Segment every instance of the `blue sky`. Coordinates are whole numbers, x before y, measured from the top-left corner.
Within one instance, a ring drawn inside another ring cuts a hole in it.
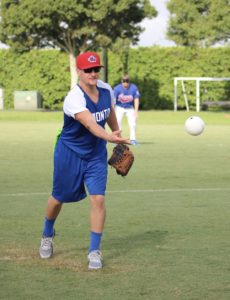
[[[171,46],[175,45],[174,42],[167,40],[166,37],[167,24],[169,17],[169,12],[166,7],[166,2],[167,4],[168,0],[150,0],[151,4],[155,7],[158,12],[158,13],[157,17],[152,19],[152,20],[147,19],[142,22],[141,24],[144,29],[145,27],[145,31],[140,35],[140,41],[138,45],[141,46],[151,46],[155,45],[166,46]]]

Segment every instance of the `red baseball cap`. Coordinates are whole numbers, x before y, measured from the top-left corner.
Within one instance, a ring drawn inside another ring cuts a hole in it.
[[[81,53],[81,54],[77,56],[76,60],[76,64],[77,68],[82,70],[97,67],[103,67],[103,65],[101,65],[100,58],[98,54],[94,52],[84,52],[86,53]]]

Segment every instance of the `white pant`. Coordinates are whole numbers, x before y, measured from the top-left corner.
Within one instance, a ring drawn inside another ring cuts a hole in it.
[[[122,122],[122,120],[125,114],[127,117],[128,123],[130,130],[130,140],[136,140],[136,117],[134,108],[123,108],[119,106],[116,106],[115,109],[117,119],[120,130],[122,127],[121,128]]]

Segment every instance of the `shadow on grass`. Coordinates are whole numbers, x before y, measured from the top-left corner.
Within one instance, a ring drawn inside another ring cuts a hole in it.
[[[166,236],[168,235],[168,231],[162,231],[158,230],[152,231],[153,230],[149,230],[135,234],[131,234],[127,236],[121,237],[117,237],[116,239],[112,240],[107,240],[105,247],[108,249],[115,249],[113,248],[119,249],[119,248],[123,251],[130,251],[128,250],[134,248],[136,249],[146,247],[144,248],[151,247],[149,248],[154,248],[163,244]]]
[[[138,145],[141,145],[139,146],[144,145],[153,145],[157,143],[153,142],[143,142],[145,141],[138,143]]]

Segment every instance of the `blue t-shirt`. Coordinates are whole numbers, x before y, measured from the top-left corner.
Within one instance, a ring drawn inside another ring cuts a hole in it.
[[[64,103],[64,123],[60,138],[61,141],[69,148],[73,151],[78,154],[78,156],[84,159],[89,159],[98,156],[102,156],[106,154],[106,143],[103,139],[99,138],[94,135],[88,130],[79,122],[74,118],[74,114],[85,110],[89,110],[93,115],[98,125],[104,128],[108,117],[110,113],[112,103],[111,94],[109,90],[105,88],[97,87],[99,92],[99,98],[97,103],[94,103],[84,91],[77,85],[67,96]],[[71,102],[71,109],[67,109],[70,107]]]
[[[118,84],[114,89],[115,104],[118,106],[125,108],[133,108],[134,106],[134,99],[138,98],[138,99],[140,98],[140,94],[136,85],[131,83],[127,89],[123,87],[123,85],[122,84]]]

